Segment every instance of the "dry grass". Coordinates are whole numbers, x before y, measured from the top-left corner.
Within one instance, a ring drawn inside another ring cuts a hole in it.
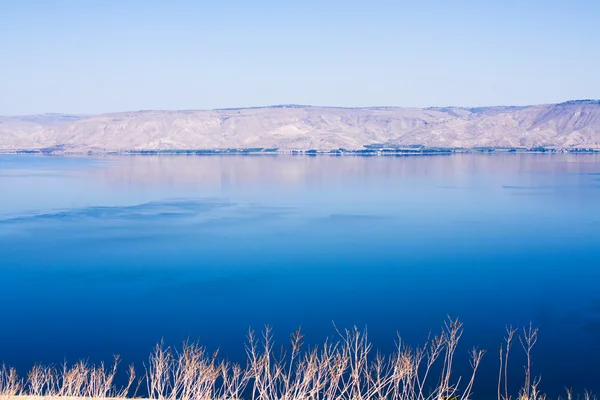
[[[145,387],[144,397],[157,400],[449,400],[467,400],[472,398],[472,389],[484,351],[476,349],[470,350],[471,371],[467,377],[453,375],[454,362],[462,332],[462,324],[456,320],[447,320],[439,334],[429,338],[422,347],[412,349],[403,345],[399,338],[395,353],[386,356],[375,352],[366,332],[355,329],[341,331],[337,340],[327,341],[321,346],[304,349],[301,331],[292,334],[289,349],[276,351],[271,329],[267,328],[259,338],[251,331],[248,336],[246,365],[242,366],[222,360],[195,342],[185,342],[180,350],[170,348],[161,342],[154,348],[144,369],[144,374],[137,380],[133,365],[128,368],[128,384],[117,388],[115,381],[119,360],[117,356],[110,366],[80,362],[70,366],[66,364],[59,367],[39,365],[34,366],[24,379],[19,377],[14,369],[3,366],[0,370],[0,400],[30,400],[35,398],[86,399],[101,400],[135,398],[141,385]],[[526,356],[523,387],[513,398],[508,392],[508,372],[509,356],[517,331],[509,327],[504,343],[500,348],[500,363],[498,381],[498,400],[544,400],[545,396],[538,391],[540,381],[532,376],[531,367],[532,351],[537,340],[537,330],[530,326],[519,334],[518,338]],[[592,396],[586,393],[582,398],[591,400]],[[571,393],[567,392],[567,400],[574,398]]]

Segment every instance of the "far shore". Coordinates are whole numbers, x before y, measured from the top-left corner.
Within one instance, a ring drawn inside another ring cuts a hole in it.
[[[220,155],[243,156],[271,156],[282,155],[305,156],[363,156],[367,157],[380,156],[419,156],[467,154],[600,154],[600,148],[560,148],[539,146],[534,148],[507,148],[487,147],[465,148],[444,148],[419,146],[398,148],[393,147],[365,146],[365,149],[299,150],[287,150],[275,148],[242,148],[220,149],[192,149],[170,150],[163,149],[117,150],[91,149],[92,150],[67,149],[60,147],[37,149],[0,149],[0,154],[26,154],[60,156],[95,156],[118,155],[128,156],[135,155],[183,156],[211,156]]]

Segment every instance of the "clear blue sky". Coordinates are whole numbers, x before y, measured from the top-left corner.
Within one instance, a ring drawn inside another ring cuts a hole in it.
[[[133,0],[73,1],[47,0],[0,0],[0,115],[52,112],[89,113],[146,109],[197,109],[265,105],[287,103],[350,106],[385,105],[410,106],[455,105],[468,106],[559,102],[570,99],[600,97],[600,0],[543,1],[513,0],[444,1],[260,0],[171,1]]]

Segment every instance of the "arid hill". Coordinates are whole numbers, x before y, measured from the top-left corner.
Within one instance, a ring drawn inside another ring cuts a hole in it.
[[[600,148],[600,100],[579,100],[557,104],[511,107],[462,108],[458,107],[434,108],[397,108],[393,107],[347,108],[300,106],[295,105],[251,108],[196,111],[142,111],[115,113],[90,116],[75,116],[55,114],[19,117],[0,117],[0,151],[30,150],[54,148],[67,152],[150,150],[199,150],[265,148],[285,150],[303,150],[362,149],[365,145],[384,144],[397,147],[415,145],[430,147],[457,148],[490,147],[533,148],[540,146],[563,149],[584,148]]]

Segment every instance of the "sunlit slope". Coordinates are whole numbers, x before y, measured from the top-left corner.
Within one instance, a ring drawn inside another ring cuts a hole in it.
[[[394,146],[423,145],[429,147],[459,148],[486,147],[507,147],[600,148],[600,101],[583,100],[556,104],[521,107],[445,108],[347,108],[291,106],[198,111],[143,111],[116,113],[84,117],[59,116],[0,117],[0,150],[38,149],[58,146],[66,151],[97,151],[274,148],[282,150],[303,150],[362,149],[365,145],[382,144]]]

